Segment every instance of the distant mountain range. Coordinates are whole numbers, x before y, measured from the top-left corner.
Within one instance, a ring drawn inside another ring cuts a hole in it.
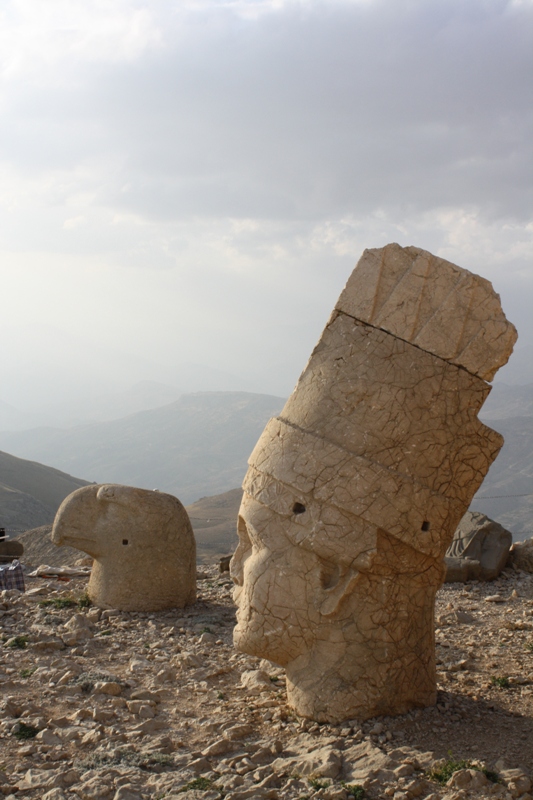
[[[69,429],[43,428],[0,434],[0,446],[24,458],[30,458],[99,483],[116,482],[174,493],[185,505],[203,496],[219,494],[240,485],[246,470],[247,459],[267,421],[281,410],[285,401],[279,397],[241,392],[207,392],[183,395],[179,400],[163,407],[137,413],[118,420],[74,427]]]
[[[136,412],[158,408],[177,400],[181,395],[196,392],[219,391],[254,391],[256,387],[243,378],[202,364],[183,363],[166,366],[167,382],[156,380],[142,380],[129,387],[120,389],[103,381],[100,386],[87,386],[85,381],[76,381],[70,384],[61,402],[50,402],[48,391],[43,391],[36,396],[31,390],[27,395],[24,409],[18,408],[12,402],[5,402],[5,397],[0,400],[0,431],[16,431],[45,426],[66,428],[88,423],[118,419]]]

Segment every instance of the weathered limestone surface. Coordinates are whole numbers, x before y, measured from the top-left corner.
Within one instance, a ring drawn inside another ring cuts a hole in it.
[[[451,582],[473,580],[493,580],[499,575],[506,565],[512,543],[512,534],[502,526],[481,513],[468,511],[461,520],[454,534],[453,540],[446,553],[445,561],[446,565],[446,582]]]
[[[269,422],[250,457],[238,523],[239,546],[231,565],[238,611],[234,639],[237,648],[287,667],[289,703],[303,716],[326,722],[398,713],[435,703],[434,598],[445,574],[443,557],[459,522],[502,445],[502,437],[479,421],[476,416],[491,388],[486,382],[507,359],[517,336],[489,282],[420,249],[393,244],[381,249],[366,251],[351,276],[313,354],[280,416]]]
[[[533,538],[531,539],[514,543],[509,554],[509,563],[517,569],[526,572],[533,573]]]
[[[188,605],[196,600],[196,547],[193,531],[186,511],[178,499],[168,494],[119,485],[109,484],[82,487],[71,494],[63,501],[56,515],[51,537],[54,544],[71,546],[89,554],[95,559],[87,591],[94,604],[102,608],[112,608],[124,611],[155,611]]]

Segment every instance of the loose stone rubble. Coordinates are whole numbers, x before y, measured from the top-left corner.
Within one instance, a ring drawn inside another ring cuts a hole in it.
[[[434,704],[436,690],[433,624],[434,596],[444,577],[444,556],[458,524],[504,441],[476,417],[491,388],[486,382],[510,356],[517,332],[505,317],[490,282],[418,248],[393,245],[366,251],[353,271],[315,350],[279,417],[269,421],[249,459],[238,526],[240,544],[231,564],[239,610],[233,643],[244,652],[276,662],[287,669],[289,703],[301,715],[324,723],[396,713]]]
[[[113,608],[128,611],[153,611],[185,606],[195,601],[196,593],[196,545],[189,517],[180,501],[172,495],[121,485],[106,484],[85,486],[70,494],[62,503],[55,517],[51,538],[56,545],[67,545],[87,553],[95,559],[88,587],[88,594],[93,603],[102,608]]]
[[[340,726],[310,722],[297,717],[287,704],[285,671],[271,663],[234,652],[231,633],[235,620],[231,581],[215,567],[202,569],[197,603],[184,609],[153,613],[104,610],[86,604],[87,579],[56,580],[28,577],[26,594],[15,591],[0,593],[0,682],[0,796],[19,800],[242,800],[246,798],[347,800],[360,796],[373,800],[486,800],[492,798],[531,800],[533,769],[533,575],[508,569],[493,583],[446,584],[437,594],[436,624],[438,693],[436,706],[397,717],[377,717],[363,722],[353,719]],[[443,785],[431,777],[452,757],[458,770]],[[499,781],[495,784],[480,769]]]

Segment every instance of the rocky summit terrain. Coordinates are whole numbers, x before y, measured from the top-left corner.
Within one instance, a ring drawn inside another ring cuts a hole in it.
[[[234,610],[230,578],[213,567],[201,567],[198,603],[186,609],[155,613],[128,613],[91,607],[85,593],[87,579],[27,578],[27,593],[11,590],[0,593],[0,682],[0,792],[9,799],[52,800],[239,800],[247,798],[348,800],[352,798],[446,800],[516,798],[531,800],[533,769],[533,575],[507,569],[495,583],[447,584],[438,593],[437,611],[438,700],[436,706],[397,717],[322,726],[296,717],[287,704],[283,669],[233,651]]]

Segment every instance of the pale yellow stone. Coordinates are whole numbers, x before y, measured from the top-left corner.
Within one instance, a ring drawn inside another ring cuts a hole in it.
[[[516,329],[505,317],[501,310],[500,299],[489,281],[419,248],[390,244],[383,248],[365,250],[339,299],[336,308],[343,312],[392,334],[459,366],[486,380],[492,380],[497,370],[507,362],[517,337]]]
[[[234,641],[237,648],[286,667],[289,702],[298,713],[322,722],[399,713],[435,702],[434,597],[444,577],[443,557],[458,524],[503,443],[502,437],[479,421],[477,415],[491,388],[484,380],[508,359],[516,334],[502,313],[498,298],[487,281],[416,248],[389,245],[381,250],[365,251],[295,389],[278,418],[270,420],[249,459],[238,526],[239,546],[231,564],[238,610]]]
[[[95,560],[88,586],[88,594],[93,603],[102,608],[112,608],[128,611],[154,611],[184,606],[194,602],[196,597],[196,545],[191,525],[186,511],[178,499],[168,494],[125,486],[108,484],[82,487],[67,497],[60,506],[55,519],[51,537],[54,544],[71,546],[89,554]]]

